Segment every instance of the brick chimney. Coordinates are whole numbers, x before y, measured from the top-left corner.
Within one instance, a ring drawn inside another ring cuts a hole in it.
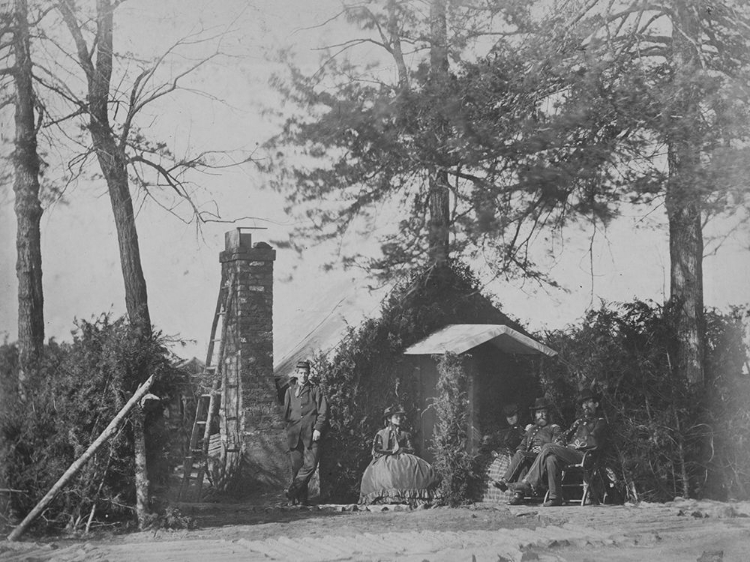
[[[229,482],[244,492],[252,492],[270,489],[281,490],[287,485],[290,472],[283,420],[278,402],[273,373],[273,269],[276,253],[265,241],[252,244],[251,234],[239,228],[225,233],[225,251],[220,253],[223,280],[234,285],[234,297],[225,316],[226,327],[223,371],[224,375],[220,415],[220,431],[225,450],[224,464]]]

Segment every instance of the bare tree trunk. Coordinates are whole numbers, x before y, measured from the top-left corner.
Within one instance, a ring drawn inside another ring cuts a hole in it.
[[[109,101],[113,54],[113,7],[110,0],[97,0],[98,41],[97,58],[93,80],[89,80],[90,127],[94,148],[107,184],[117,232],[121,266],[125,288],[126,307],[130,321],[144,339],[151,336],[151,324],[148,306],[146,281],[141,265],[139,244],[131,195],[129,188],[125,147],[116,141],[109,119]],[[144,528],[149,510],[149,482],[147,472],[144,415],[139,409],[134,416],[134,426],[136,509],[139,528]]]
[[[450,226],[450,193],[447,170],[436,167],[429,171],[429,224],[428,241],[430,264],[439,268],[447,265],[449,254]],[[448,59],[447,40],[446,0],[433,0],[430,7],[431,46],[430,53],[430,78],[435,92],[439,91],[448,79],[449,63]],[[449,126],[441,115],[437,124],[437,131],[448,133],[444,130]],[[439,141],[444,144],[445,135],[440,135]]]
[[[408,92],[409,88],[409,74],[403,54],[399,29],[400,23],[397,9],[398,5],[397,0],[389,0],[387,7],[389,16],[387,28],[388,34],[388,49],[392,56],[397,67],[399,80],[398,85],[400,93]]]
[[[112,137],[105,132],[92,120],[91,128],[93,142],[101,168],[106,179],[117,232],[121,267],[125,287],[126,309],[131,322],[146,338],[151,335],[151,323],[148,305],[147,286],[142,268],[137,230],[127,174],[126,159],[122,149],[114,143]]]
[[[678,448],[678,458],[681,489],[682,498],[690,498],[690,492],[689,479],[687,471],[686,456],[684,446],[684,441],[685,437],[682,432],[682,428],[677,410],[677,408],[673,406],[673,413],[675,421],[675,436]]]
[[[39,179],[40,164],[37,148],[36,127],[35,118],[27,0],[14,0],[13,47],[15,57],[14,77],[15,85],[15,148],[13,156],[14,174],[15,211],[17,219],[17,235],[16,239],[17,257],[16,271],[18,282],[18,338],[20,370],[19,375],[19,394],[24,397],[24,382],[30,370],[34,369],[43,352],[44,332],[42,269],[40,234],[40,224],[42,209],[39,197],[40,186]]]
[[[697,16],[689,4],[676,3],[673,62],[674,72],[674,106],[670,108],[671,123],[668,152],[669,178],[665,201],[669,225],[671,270],[670,301],[676,307],[674,325],[678,343],[677,372],[693,384],[702,383],[704,376],[704,363],[705,335],[702,262],[703,258],[702,209],[700,178],[700,148],[699,143],[700,109],[693,79],[700,67],[695,47],[689,38],[697,36]]]
[[[150,335],[151,327],[146,284],[141,264],[139,244],[131,195],[128,182],[127,161],[124,142],[118,142],[109,120],[109,103],[113,57],[113,7],[110,0],[97,0],[98,42],[96,64],[89,77],[90,129],[94,148],[108,187],[118,238],[121,266],[125,286],[126,308],[131,322],[145,335]]]
[[[430,172],[429,199],[429,210],[430,214],[429,227],[429,248],[430,264],[439,268],[447,265],[449,256],[449,237],[450,233],[449,220],[449,195],[448,176],[446,170],[438,170]]]
[[[687,196],[678,186],[672,186],[667,193],[666,203],[669,220],[671,272],[670,302],[676,307],[673,324],[678,343],[677,358],[677,371],[692,384],[702,383],[704,379],[704,345],[705,330],[703,312],[702,259],[703,247],[700,205],[700,201],[686,201]]]
[[[130,322],[144,339],[151,336],[151,326],[145,277],[142,268],[134,211],[129,187],[125,138],[118,139],[109,120],[109,106],[113,60],[113,26],[115,5],[109,0],[97,0],[97,34],[94,49],[90,52],[81,32],[75,13],[75,3],[71,0],[60,0],[57,5],[77,46],[78,58],[86,73],[88,84],[88,110],[90,118],[89,127],[94,148],[107,184],[116,227],[126,298],[126,307]],[[136,491],[136,511],[140,527],[144,526],[148,512],[149,484],[145,459],[146,448],[142,412],[138,412],[135,419]],[[92,55],[95,51],[96,57],[95,63]]]
[[[144,427],[145,415],[142,409],[138,408],[133,413],[133,418],[135,458],[136,513],[139,529],[143,530],[147,523],[149,512],[149,486],[146,456],[146,444]]]

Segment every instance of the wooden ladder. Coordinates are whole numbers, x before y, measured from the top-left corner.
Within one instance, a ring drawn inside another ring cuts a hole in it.
[[[218,414],[218,410],[224,362],[227,324],[226,320],[236,291],[234,285],[234,278],[227,280],[223,275],[222,278],[210,335],[205,366],[204,375],[212,378],[211,392],[202,394],[197,398],[195,416],[190,438],[188,453],[183,462],[183,476],[178,495],[178,501],[183,501],[187,496],[191,479],[195,478],[196,488],[194,499],[200,503],[203,483],[207,470],[212,423]],[[215,343],[219,343],[218,354],[214,363]],[[216,337],[220,319],[221,320],[220,337]]]

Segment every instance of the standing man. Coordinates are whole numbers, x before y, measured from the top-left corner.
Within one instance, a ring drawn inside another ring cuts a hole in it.
[[[597,415],[599,404],[598,397],[590,390],[584,390],[579,396],[578,402],[584,415],[575,421],[565,435],[567,445],[557,444],[548,444],[543,446],[541,451],[532,465],[524,479],[513,487],[515,492],[514,501],[519,495],[522,501],[525,494],[539,490],[546,484],[549,491],[549,498],[543,505],[547,507],[562,505],[561,482],[561,473],[563,468],[568,465],[580,463],[586,451],[602,449],[607,437],[607,422],[604,418]]]
[[[308,484],[318,465],[320,453],[320,441],[328,416],[328,405],[321,389],[310,380],[310,362],[303,360],[296,364],[295,372],[285,394],[284,405],[284,416],[292,470],[292,482],[285,495],[292,504],[307,505]]]
[[[560,442],[562,438],[561,428],[556,424],[550,424],[550,410],[551,404],[548,399],[542,397],[536,399],[534,405],[530,408],[535,423],[529,427],[517,448],[503,477],[492,484],[503,491],[507,490],[507,484],[514,481],[519,477],[522,470],[530,465],[541,451],[543,446],[550,443]],[[522,495],[519,502],[515,496],[510,503],[516,505],[524,500]]]

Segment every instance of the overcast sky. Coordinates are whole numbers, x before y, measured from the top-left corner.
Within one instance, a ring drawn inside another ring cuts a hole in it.
[[[248,151],[274,133],[274,121],[262,114],[263,108],[273,107],[280,96],[268,85],[268,78],[277,68],[268,57],[280,48],[292,47],[302,61],[313,62],[318,56],[313,48],[339,40],[342,26],[317,26],[336,14],[337,0],[223,0],[219,2],[192,0],[128,1],[118,11],[117,48],[144,51],[160,49],[188,31],[233,23],[235,31],[222,47],[233,56],[218,59],[194,77],[191,87],[211,95],[179,95],[144,122],[183,151],[212,147]],[[496,282],[487,287],[497,295],[505,310],[533,329],[562,327],[583,316],[589,306],[598,306],[599,300],[626,301],[638,298],[662,302],[668,293],[669,261],[663,208],[646,217],[627,214],[605,231],[574,236],[550,258],[551,274],[566,290],[543,289],[529,284]],[[89,319],[103,312],[124,313],[124,293],[109,199],[102,183],[84,182],[69,192],[65,202],[47,208],[42,220],[42,235],[46,336],[69,340],[75,317]],[[232,225],[207,224],[200,234],[148,201],[139,206],[138,226],[152,320],[161,331],[193,342],[174,350],[182,356],[204,358],[220,276],[218,254],[223,248],[223,235]],[[275,346],[277,359],[308,332],[321,312],[319,294],[331,294],[330,288],[364,285],[359,272],[322,272],[319,266],[336,248],[310,248],[301,260],[290,250],[277,251],[275,296]],[[282,197],[263,188],[264,179],[248,166],[222,171],[202,179],[198,197],[208,209],[214,200],[226,218],[251,217],[236,224],[267,228],[254,232],[254,240],[284,239],[294,224],[284,213]],[[716,255],[705,258],[706,305],[725,309],[730,304],[750,304],[750,258],[738,240],[729,240]],[[10,185],[0,191],[0,337],[16,338],[17,286],[15,275],[15,222]],[[357,299],[361,309],[371,313],[383,295],[359,291]],[[12,114],[6,111],[0,124],[3,137],[12,138]],[[51,155],[50,165],[61,165]]]

